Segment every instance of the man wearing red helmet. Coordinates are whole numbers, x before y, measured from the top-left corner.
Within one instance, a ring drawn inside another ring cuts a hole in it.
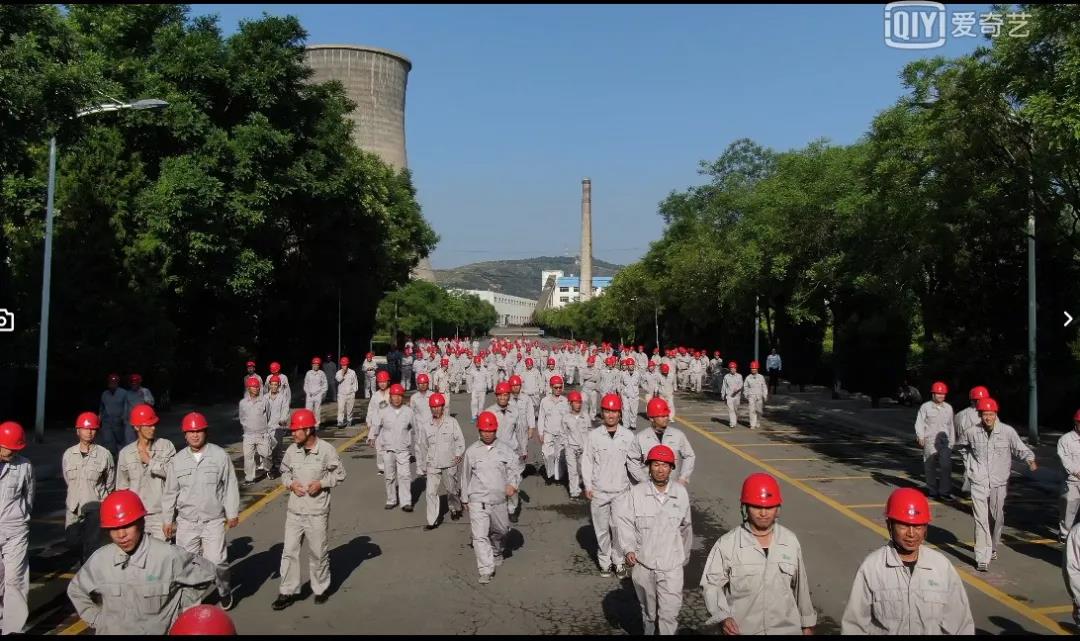
[[[678,384],[678,389],[685,391],[689,390],[689,370],[691,357],[688,351],[685,347],[679,347],[677,355],[675,359],[676,369],[676,373]]]
[[[974,635],[975,629],[969,603],[962,580],[947,556],[932,548],[923,545],[931,518],[929,502],[921,492],[912,488],[900,488],[893,491],[887,502],[885,516],[891,541],[867,555],[856,574],[841,624],[841,635]]]
[[[429,401],[434,392],[430,391],[430,376],[425,373],[415,374],[417,386],[417,391],[409,398],[409,406],[413,413],[417,429],[413,430],[414,444],[413,442],[414,452],[416,447],[416,441],[420,436],[421,426],[430,422],[432,418]],[[423,469],[421,466],[418,470],[419,475],[423,476]]]
[[[706,606],[711,616],[708,623],[719,622],[725,635],[786,635],[811,634],[816,623],[816,612],[811,602],[809,581],[799,542],[794,533],[777,522],[782,499],[779,485],[772,475],[758,472],[749,475],[743,482],[741,496],[742,525],[726,533],[712,546],[699,584],[703,587]]]
[[[542,390],[545,384],[540,371],[535,366],[534,359],[526,357],[525,360],[526,371],[521,375],[522,383],[522,393],[528,397],[533,408],[534,414],[534,421],[538,412],[542,394]]]
[[[254,377],[258,378],[260,382],[260,390],[263,390],[263,378],[256,371],[256,365],[255,361],[246,361],[246,371],[244,375],[243,382],[244,386],[242,395],[247,395],[247,382],[249,378]]]
[[[143,381],[142,376],[137,373],[132,373],[129,377],[130,388],[128,392],[131,397],[130,402],[132,407],[139,404],[145,404],[154,407],[155,403],[154,397],[150,390],[142,385]]]
[[[4,634],[21,633],[28,617],[28,594],[30,586],[28,555],[29,521],[34,502],[35,488],[33,468],[29,460],[19,453],[26,446],[25,433],[21,425],[12,420],[0,423],[0,533],[0,561],[3,571],[3,578],[0,582],[0,629]]]
[[[759,372],[759,363],[755,360],[750,363],[750,373],[744,381],[743,394],[747,401],[749,425],[751,430],[757,429],[769,392],[766,380]]]
[[[369,401],[365,421],[369,428],[369,443],[373,443],[376,453],[377,474],[384,475],[383,453],[381,441],[371,438],[372,431],[380,419],[380,414],[391,407],[389,390],[390,382],[390,373],[386,370],[379,370],[376,375],[376,390]]]
[[[645,455],[654,447],[662,444],[671,449],[675,455],[674,468],[671,475],[674,480],[684,485],[688,484],[694,469],[696,455],[688,439],[680,429],[670,425],[670,411],[665,401],[660,398],[651,398],[647,405],[647,415],[652,426],[635,435],[635,442],[630,452],[630,456],[638,465],[629,467],[635,483],[643,483],[648,480],[648,466]]]
[[[563,418],[569,409],[566,399],[563,395],[564,381],[560,375],[554,375],[549,380],[551,393],[542,400],[536,425],[538,439],[541,444],[541,451],[544,458],[544,469],[545,483],[549,485],[560,482],[563,477],[561,469],[564,464],[565,436],[563,429]]]
[[[369,446],[379,442],[382,455],[387,502],[385,508],[392,509],[399,504],[405,512],[413,512],[411,493],[411,471],[410,460],[413,454],[413,435],[417,422],[411,409],[403,405],[405,391],[402,385],[394,384],[389,387],[390,407],[382,410],[369,436]]]
[[[643,385],[642,376],[636,365],[636,361],[632,356],[624,360],[626,370],[622,372],[619,384],[619,392],[622,397],[624,411],[622,412],[623,426],[632,431],[636,430],[640,397]]]
[[[283,373],[280,363],[275,361],[269,364],[270,373],[264,381],[263,394],[269,393],[270,377],[276,375],[279,377],[280,389],[291,402],[291,389],[287,375]]]
[[[176,545],[194,554],[200,554],[217,566],[217,587],[223,609],[230,610],[234,601],[229,586],[229,570],[227,559],[226,529],[239,525],[239,491],[235,470],[229,454],[219,446],[208,442],[207,436],[208,424],[204,415],[192,411],[181,420],[181,427],[188,447],[182,449],[170,460],[162,501],[165,539],[176,537]]]
[[[600,382],[601,370],[596,366],[596,355],[589,355],[585,360],[583,365],[580,370],[581,389],[582,399],[582,412],[590,419],[596,415],[598,402],[598,386]]]
[[[406,392],[410,391],[413,387],[412,384],[414,359],[412,347],[406,346],[404,353],[401,359],[401,382]]]
[[[467,371],[466,376],[467,385],[470,392],[470,408],[472,420],[474,423],[477,417],[482,410],[487,391],[490,389],[491,376],[487,369],[483,364],[483,358],[477,355],[473,360],[473,366]]]
[[[260,394],[257,378],[253,377],[248,380],[247,394],[239,403],[239,420],[242,427],[242,439],[244,474],[243,486],[249,486],[262,479],[262,473],[268,473],[270,469],[273,436],[270,423],[271,411],[268,395]],[[278,381],[271,381],[274,375],[267,378],[280,401],[285,399],[277,387]]]
[[[119,388],[120,376],[114,373],[107,376],[107,389],[102,393],[98,414],[101,425],[101,433],[100,437],[101,445],[110,451],[114,459],[120,448],[134,440],[134,434],[127,431],[127,420],[133,406],[130,395],[123,389]]]
[[[674,395],[677,381],[675,373],[669,363],[662,363],[659,367],[659,372],[657,392],[657,396],[663,399],[666,403],[670,412],[670,419],[674,421],[676,414],[674,400]]]
[[[376,372],[378,368],[374,360],[374,356],[373,352],[367,352],[364,360],[361,365],[361,368],[365,383],[364,386],[364,398],[371,398],[375,392],[376,388]]]
[[[959,438],[968,428],[973,427],[980,422],[980,417],[976,408],[978,400],[990,397],[990,392],[986,387],[980,386],[974,386],[969,392],[969,407],[963,409],[955,415],[954,420],[955,435]],[[963,459],[964,469],[964,479],[961,493],[965,498],[969,496],[970,490],[970,480],[967,474],[967,461]]]
[[[463,508],[469,512],[471,535],[481,584],[489,584],[496,568],[503,562],[503,541],[510,528],[506,500],[516,494],[522,471],[518,457],[511,447],[496,438],[499,420],[490,412],[482,412],[476,422],[480,438],[466,449],[461,465],[461,492]]]
[[[338,365],[333,359],[333,355],[328,353],[322,365],[322,370],[327,382],[327,393],[324,399],[325,403],[336,403],[337,399],[336,391],[337,385],[335,376],[338,369]]]
[[[1059,438],[1057,446],[1057,453],[1065,471],[1065,488],[1061,496],[1059,531],[1059,541],[1064,542],[1076,520],[1077,513],[1080,506],[1080,409],[1073,416],[1073,429]]]
[[[696,393],[701,393],[703,390],[704,377],[707,366],[707,359],[705,359],[700,351],[696,351],[692,354],[688,368],[688,379],[690,390]]]
[[[309,551],[309,568],[310,582],[316,604],[326,603],[331,579],[327,538],[332,488],[341,484],[346,479],[346,471],[335,448],[317,437],[317,421],[314,413],[305,408],[293,413],[289,423],[292,439],[284,454],[280,467],[283,486],[289,491],[283,548],[279,571],[281,579],[277,597],[271,606],[275,611],[285,608],[300,596],[301,573],[300,552],[302,544],[306,538]]]
[[[519,457],[519,464],[523,466],[527,455],[528,423],[523,417],[519,416],[520,405],[511,403],[512,385],[506,381],[495,384],[495,391],[496,403],[484,410],[496,416],[498,423],[496,438],[510,447]],[[516,494],[507,501],[507,507],[511,522],[518,523],[520,502]]]
[[[632,458],[634,435],[621,425],[622,401],[617,394],[609,394],[601,398],[602,426],[588,433],[581,461],[582,475],[586,498],[590,501],[591,518],[598,546],[598,562],[602,578],[611,577],[611,564],[616,564],[616,572],[619,578],[625,578],[625,567],[618,542],[617,527],[612,509],[618,497],[630,489],[629,470],[638,464]]]
[[[737,364],[734,360],[728,363],[729,373],[724,377],[721,392],[722,398],[726,399],[729,417],[729,428],[734,429],[737,425],[737,414],[741,399],[741,395],[744,383],[743,378],[737,371]]]
[[[1004,522],[1003,508],[1012,465],[1012,458],[1024,460],[1032,472],[1037,469],[1034,453],[1020,439],[1014,428],[998,420],[998,403],[992,398],[979,399],[977,406],[980,416],[980,423],[968,429],[957,438],[957,449],[965,454],[971,485],[972,512],[975,522],[975,554],[978,571],[987,571],[991,560],[996,559]]]
[[[582,484],[580,470],[580,464],[589,430],[593,428],[591,416],[584,411],[584,398],[581,392],[575,390],[567,393],[568,410],[562,417],[562,425],[565,436],[565,453],[568,476],[568,487],[570,499],[578,499],[581,495]]]
[[[682,484],[669,482],[675,461],[675,454],[666,445],[657,445],[651,449],[646,457],[649,481],[636,485],[617,499],[614,510],[617,517],[619,546],[627,565],[632,568],[632,582],[641,608],[645,634],[675,635],[677,629],[678,615],[682,605],[683,569],[690,559],[693,538],[689,495]]]
[[[949,390],[944,382],[939,381],[932,383],[931,390],[932,400],[922,404],[917,414],[915,424],[915,432],[918,445],[923,448],[924,469],[928,496],[934,498],[940,496],[947,500],[951,499],[951,461],[952,447],[956,440],[953,408],[944,400]]]
[[[156,425],[159,419],[151,406],[134,407],[130,421],[138,436],[135,442],[124,447],[120,452],[117,465],[116,490],[130,489],[136,493],[147,509],[147,514],[144,518],[146,535],[166,541],[163,530],[162,500],[169,463],[176,452],[175,446],[170,440],[156,437]]]
[[[337,387],[337,428],[350,427],[352,424],[356,395],[359,390],[359,383],[356,372],[350,367],[351,363],[347,356],[342,356],[339,363],[340,367],[335,376]]]
[[[328,390],[328,382],[322,368],[322,360],[317,356],[312,358],[311,368],[305,375],[303,389],[305,393],[305,408],[311,411],[316,419],[316,429],[321,426],[321,406]]]
[[[447,358],[442,358],[439,362],[437,368],[431,373],[431,384],[432,388],[436,393],[440,393],[445,396],[451,394],[450,383],[450,360]]]
[[[84,562],[97,549],[105,543],[98,522],[98,510],[101,502],[115,487],[115,463],[112,455],[107,449],[94,443],[100,424],[98,417],[91,412],[84,412],[78,416],[75,425],[78,443],[68,448],[62,455],[61,466],[67,488],[65,518],[65,532],[67,545],[72,549],[80,551],[80,560]]]
[[[101,505],[101,526],[112,542],[96,551],[79,570],[68,585],[67,595],[81,618],[100,635],[164,635],[184,610],[199,602],[203,592],[215,579],[215,567],[203,557],[145,534],[145,508],[137,494],[129,490],[118,490],[105,498]]]
[[[429,531],[438,526],[440,508],[439,493],[441,485],[446,489],[451,520],[459,520],[462,511],[459,482],[459,467],[466,448],[461,428],[457,420],[445,412],[447,400],[443,394],[435,393],[428,398],[430,419],[419,426],[420,433],[417,438],[417,452],[416,459],[418,470],[422,470],[426,478],[425,498],[427,523],[424,529]]]

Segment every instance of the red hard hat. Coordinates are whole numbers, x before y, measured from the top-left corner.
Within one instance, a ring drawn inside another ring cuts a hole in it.
[[[129,376],[129,380],[131,384],[135,385],[136,384],[141,384],[142,380],[141,374],[134,373]]]
[[[531,358],[525,358],[525,363],[527,367],[530,367],[534,365],[534,360]]]
[[[0,424],[0,446],[15,451],[23,450],[25,446],[25,433],[22,427],[19,423],[12,421],[8,421]]]
[[[714,350],[714,356],[718,358],[719,358],[721,354],[720,350]]]
[[[580,392],[576,390],[572,390],[567,394],[567,398],[568,402],[583,402],[582,396]]]
[[[507,382],[500,382],[496,384],[494,393],[497,395],[504,394],[511,394],[511,385]]]
[[[376,382],[390,382],[390,375],[388,371],[384,370],[381,370],[376,373]]]
[[[147,404],[138,404],[132,410],[130,416],[130,422],[132,426],[144,426],[155,425],[159,422],[159,418],[156,413],[153,407]]]
[[[601,401],[601,408],[605,410],[622,411],[622,402],[620,396],[613,394],[606,394]]]
[[[587,364],[591,365],[595,363],[596,359],[596,355],[589,355],[587,358]]]
[[[373,359],[374,355],[374,353],[369,351],[365,354],[365,358],[369,359]],[[346,359],[348,358],[346,357],[342,357]]]
[[[482,364],[483,360],[484,359],[480,356],[476,356],[475,358],[474,356],[474,363],[477,364]]]
[[[106,529],[125,527],[146,516],[147,512],[142,501],[134,491],[125,489],[112,492],[100,503],[100,527]]]
[[[649,360],[647,363],[647,368],[652,368],[656,366],[656,362],[652,360]]]
[[[774,507],[782,504],[782,498],[779,485],[775,478],[767,473],[751,473],[743,482],[740,500],[742,504],[758,507]]]
[[[208,424],[204,415],[197,412],[191,412],[183,417],[181,424],[182,431],[187,432],[200,431],[208,429]]]
[[[399,384],[394,384],[389,387],[389,393],[391,396],[395,395],[404,396],[405,390],[403,386]]]
[[[508,380],[508,382],[511,387],[516,386],[522,386],[523,382],[520,376],[516,375],[512,375]]]
[[[448,366],[449,364],[449,360],[445,358],[442,358],[440,364],[442,366]]]
[[[303,429],[307,429],[315,427],[317,422],[314,413],[310,410],[305,408],[298,410],[291,415],[289,428],[293,431]]]
[[[669,365],[665,363],[664,363],[660,365],[660,370],[662,374],[666,374],[669,373],[670,369]]]
[[[610,356],[605,359],[605,364],[609,366],[612,366],[616,364],[617,360],[618,359],[614,356]]]
[[[252,387],[261,388],[262,384],[257,377],[248,377],[245,381],[245,386],[249,388]]]
[[[628,358],[624,360],[624,365],[629,366],[635,366],[636,364],[636,360],[632,358]]]
[[[90,429],[95,430],[100,429],[100,420],[97,414],[90,412],[83,412],[76,418],[75,427],[78,429]]]
[[[446,404],[446,399],[444,395],[440,393],[433,393],[429,398],[429,408],[444,407]]]
[[[755,361],[751,361],[750,366],[749,364],[750,369],[757,369],[760,367],[758,361],[754,360]]]
[[[666,401],[662,398],[654,397],[647,403],[647,417],[651,418],[655,417],[670,416],[670,409]]]
[[[477,419],[477,427],[479,431],[497,431],[498,425],[498,421],[496,415],[488,410],[480,414]]]
[[[342,356],[339,361],[340,366],[343,367],[349,366],[351,362],[349,358],[346,356]]]
[[[898,488],[892,492],[887,501],[885,516],[889,519],[911,525],[924,525],[931,522],[930,505],[925,495],[917,489],[911,488]]]
[[[231,636],[237,634],[235,627],[228,614],[221,608],[215,605],[199,604],[184,611],[176,620],[169,631],[169,635],[220,635]]]
[[[673,466],[675,465],[675,456],[671,448],[665,445],[659,444],[650,449],[646,458],[646,463],[653,461],[660,461],[665,462]]]
[[[430,377],[426,374],[420,374],[416,376],[416,381],[418,385],[423,384],[430,384]]]
[[[1080,421],[1080,409],[1078,409],[1074,415],[1073,420],[1076,421]]]
[[[554,365],[556,364],[556,360],[555,358],[551,358],[549,357],[546,362],[548,366],[549,365]]]
[[[256,363],[253,361],[247,361],[246,363],[246,367],[252,367],[252,368],[256,367]]]
[[[931,389],[931,394],[948,394],[948,387],[944,382],[938,381],[932,384]]]
[[[1000,410],[997,402],[994,398],[986,397],[988,398],[978,399],[976,408],[978,412],[990,411],[996,413]]]
[[[737,369],[737,363],[734,361],[730,361],[728,364],[728,369]]]
[[[322,360],[320,357],[316,356],[312,358],[311,363],[313,364],[320,365],[322,364]]]
[[[275,374],[280,372],[281,368],[280,364],[277,362],[271,362],[269,367],[270,371],[270,372]]]
[[[281,379],[280,375],[276,374],[272,374],[268,379],[268,383],[276,383],[280,384],[281,383]]]
[[[975,386],[970,390],[969,395],[969,400],[977,400],[990,397],[990,394],[987,388],[983,386]]]
[[[552,386],[557,385],[563,385],[564,382],[561,376],[557,375],[551,377],[548,384]]]

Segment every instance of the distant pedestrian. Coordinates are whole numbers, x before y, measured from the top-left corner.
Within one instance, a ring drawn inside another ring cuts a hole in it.
[[[129,376],[130,388],[128,392],[131,397],[131,403],[132,407],[141,404],[145,404],[154,407],[155,403],[154,397],[150,390],[142,386],[143,379],[139,373],[134,373]]]
[[[328,390],[328,381],[322,367],[321,359],[316,356],[311,360],[311,369],[305,375],[304,383],[305,401],[305,408],[312,412],[316,420],[316,430],[321,426],[321,407]]]
[[[956,439],[953,408],[944,400],[949,390],[944,382],[933,382],[931,389],[932,400],[920,406],[915,423],[915,431],[918,445],[923,448],[923,457],[927,494],[933,498],[940,496],[947,500],[951,499],[951,485],[952,449]]]
[[[261,479],[263,474],[268,473],[270,469],[272,430],[270,423],[271,413],[269,394],[260,395],[257,378],[253,377],[248,380],[247,394],[239,403],[239,413],[242,430],[244,479],[243,486],[249,486]],[[277,387],[278,383],[274,381],[273,391],[283,400],[283,396]]]
[[[743,395],[747,399],[749,424],[751,430],[757,429],[769,393],[765,378],[758,373],[759,363],[755,360],[750,363],[750,374],[745,378]]]
[[[721,393],[722,397],[726,400],[729,418],[729,427],[733,429],[737,426],[737,414],[741,399],[741,395],[744,383],[743,378],[737,371],[737,364],[734,360],[728,363],[729,372],[724,378]]]
[[[337,401],[337,382],[335,376],[338,369],[337,363],[333,359],[333,354],[327,354],[325,360],[321,366],[327,381],[327,392],[323,402],[332,403]]]
[[[98,415],[101,423],[100,445],[108,450],[115,459],[121,447],[134,440],[134,434],[129,441],[126,427],[128,418],[132,407],[131,398],[126,390],[119,388],[120,376],[114,373],[107,376],[107,389],[102,393]]]
[[[359,383],[355,372],[350,367],[350,359],[346,356],[342,356],[340,360],[340,368],[335,375],[335,379],[338,385],[337,392],[337,428],[348,427],[352,425],[352,418],[356,397],[356,393],[359,389]]]
[[[770,393],[776,394],[778,385],[782,371],[782,360],[776,349],[772,348],[766,360],[766,368],[768,376]]]

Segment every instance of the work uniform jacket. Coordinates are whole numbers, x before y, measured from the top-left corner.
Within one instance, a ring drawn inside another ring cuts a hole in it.
[[[359,383],[355,371],[351,367],[339,369],[335,374],[335,379],[338,385],[337,393],[339,402],[343,399],[354,398],[359,388]]]
[[[721,392],[722,397],[727,398],[738,396],[741,392],[743,387],[743,376],[737,373],[729,373],[724,377]]]
[[[569,412],[569,404],[564,396],[549,395],[541,401],[539,413],[536,424],[536,428],[541,438],[547,433],[556,438],[562,435],[562,416]]]
[[[102,424],[114,427],[121,424],[127,424],[132,407],[131,398],[127,391],[119,387],[111,391],[107,389],[102,392],[99,413]]]
[[[642,385],[642,379],[640,371],[635,370],[628,370],[623,372],[621,378],[619,392],[622,396],[630,398],[638,398],[640,394]]]
[[[956,433],[954,425],[954,413],[950,404],[943,402],[939,405],[930,400],[922,404],[917,414],[915,425],[916,438],[926,439],[926,449],[937,449],[945,447],[951,447],[956,440]],[[935,442],[944,439],[945,442]]]
[[[290,417],[289,398],[280,389],[276,396],[270,393],[266,394],[263,398],[266,400],[269,410],[269,418],[267,422],[268,426],[272,430],[284,429],[288,427]]]
[[[129,489],[137,494],[149,514],[160,514],[162,510],[162,499],[170,461],[177,451],[170,440],[156,437],[151,443],[149,448],[150,462],[144,464],[139,456],[138,440],[126,446],[119,452],[116,481],[116,490]]]
[[[714,623],[733,617],[742,635],[802,635],[802,629],[815,626],[818,618],[810,597],[810,586],[800,544],[793,532],[778,523],[774,525],[772,540],[767,555],[745,522],[719,538],[708,555],[700,584],[704,590],[706,606]]]
[[[79,615],[99,635],[129,635],[164,636],[182,611],[201,602],[203,591],[216,580],[216,567],[202,556],[189,553],[184,549],[144,534],[138,546],[128,555],[112,542],[94,552],[68,585],[67,594]],[[95,603],[95,594],[101,603]]]
[[[963,584],[955,568],[945,555],[924,545],[920,547],[914,570],[908,571],[891,542],[868,554],[857,572],[841,623],[841,634],[888,635],[971,635],[975,633],[973,618]]]
[[[760,374],[751,374],[746,377],[744,383],[744,391],[743,393],[746,398],[753,398],[760,399],[764,402],[768,397],[768,386],[765,377]]]
[[[539,371],[535,367],[527,369],[522,376],[522,388],[521,393],[530,396],[539,396],[544,386],[542,376]]]
[[[326,378],[325,373],[320,370],[310,370],[305,374],[304,385],[304,392],[307,397],[322,400],[326,395],[328,388],[328,382]]]
[[[490,447],[478,440],[470,445],[465,451],[461,466],[461,499],[463,503],[482,503],[488,505],[504,504],[507,500],[505,489],[507,485],[517,487],[523,468],[519,463],[519,458],[511,447],[496,438]]]
[[[583,483],[586,490],[591,492],[595,491],[618,494],[630,489],[630,476],[627,470],[639,464],[633,458],[634,434],[620,424],[612,437],[608,434],[606,426],[602,425],[590,431],[586,439],[584,451],[581,461]]]
[[[116,467],[111,452],[100,445],[91,444],[87,454],[83,455],[80,450],[80,446],[77,444],[68,448],[62,456],[62,470],[67,487],[66,508],[69,513],[79,513],[83,506],[98,504],[114,490]]]
[[[1014,429],[999,420],[992,431],[988,433],[982,423],[968,429],[957,439],[957,446],[968,454],[965,458],[968,465],[968,477],[971,483],[989,487],[999,487],[1007,485],[1011,473],[1013,456],[1029,463],[1035,458],[1031,449],[1022,442]]]
[[[690,502],[687,490],[681,484],[668,482],[665,493],[661,493],[651,480],[633,487],[618,498],[613,508],[617,527],[619,547],[623,554],[634,553],[638,564],[650,570],[667,571],[679,569],[688,563],[692,546],[692,528]]]
[[[528,435],[526,423],[520,419],[519,411],[512,399],[505,409],[496,404],[489,406],[485,411],[490,412],[496,416],[497,422],[497,439],[513,449],[519,456],[527,453],[527,439]]]
[[[649,480],[648,468],[645,462],[649,452],[653,447],[663,444],[671,449],[675,455],[675,466],[670,475],[672,481],[682,480],[689,481],[695,465],[695,453],[689,441],[683,431],[670,424],[658,436],[656,431],[651,425],[635,434],[635,442],[629,453],[639,465],[630,467],[631,473],[637,483],[644,483]]]
[[[0,538],[10,538],[27,531],[35,496],[35,482],[32,464],[26,457],[16,453],[8,464],[0,463]]]
[[[266,435],[270,427],[271,409],[269,394],[253,398],[246,394],[239,403],[239,416],[243,434],[249,437],[256,437]],[[283,393],[279,390],[278,399],[285,399]]]
[[[585,443],[592,425],[591,417],[587,416],[583,411],[576,413],[568,410],[562,417],[562,430],[565,435],[567,448],[572,449],[580,453],[584,451]]]
[[[321,439],[317,439],[315,445],[309,450],[301,444],[291,444],[284,453],[280,467],[282,483],[287,490],[289,495],[287,510],[291,513],[299,515],[324,515],[329,513],[331,489],[341,483],[346,477],[346,471],[335,448]],[[307,494],[298,497],[290,488],[294,481],[300,481],[306,488],[312,481],[319,481],[322,488],[320,492],[314,496]]]
[[[1080,484],[1080,436],[1075,429],[1068,432],[1059,438],[1057,446],[1057,454],[1062,464],[1064,471],[1065,482],[1069,484]]]
[[[422,430],[417,439],[417,450],[416,458],[418,466],[425,471],[448,469],[455,467],[454,459],[463,456],[466,448],[462,431],[457,420],[445,413],[442,418],[438,420],[432,419],[422,425]]]
[[[225,518],[230,520],[237,517],[239,512],[239,492],[235,469],[231,459],[224,449],[212,443],[208,443],[203,447],[201,460],[196,462],[190,447],[182,449],[170,460],[162,502],[163,506],[163,517],[166,523],[176,522],[177,517],[189,522],[199,522]]]
[[[412,451],[412,431],[414,427],[414,416],[412,410],[403,404],[399,409],[392,406],[385,408],[379,412],[379,418],[371,429],[370,438],[377,439],[383,451],[398,452]]]
[[[429,401],[430,397],[435,393],[430,390],[426,392],[416,392],[409,398],[409,407],[412,411],[415,418],[416,425],[419,426],[431,421],[432,417]]]

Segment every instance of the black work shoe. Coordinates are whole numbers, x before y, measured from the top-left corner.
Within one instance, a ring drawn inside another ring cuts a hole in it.
[[[450,514],[450,518],[454,521],[456,521],[460,519],[462,515],[462,511],[452,511]]]
[[[295,597],[291,595],[287,595],[279,594],[276,599],[272,604],[272,609],[276,611],[282,610],[290,605],[295,601]]]
[[[391,510],[397,507],[396,503],[392,504],[388,504],[384,506],[384,509],[389,510]]]
[[[413,510],[413,506],[411,505],[406,505],[402,507],[402,511],[411,513]]]
[[[509,520],[513,523],[517,523],[519,519],[519,515],[515,513],[509,515]]]
[[[315,595],[314,602],[317,605],[325,604],[328,600],[328,596],[326,593]]]
[[[258,480],[245,480],[240,483],[241,488],[242,487],[248,487],[255,484]]]
[[[423,531],[429,531],[433,530],[437,528],[437,525],[425,525],[423,529],[425,530]]]
[[[221,596],[219,604],[223,610],[228,611],[232,609],[234,605],[234,601],[233,597],[231,593]]]

